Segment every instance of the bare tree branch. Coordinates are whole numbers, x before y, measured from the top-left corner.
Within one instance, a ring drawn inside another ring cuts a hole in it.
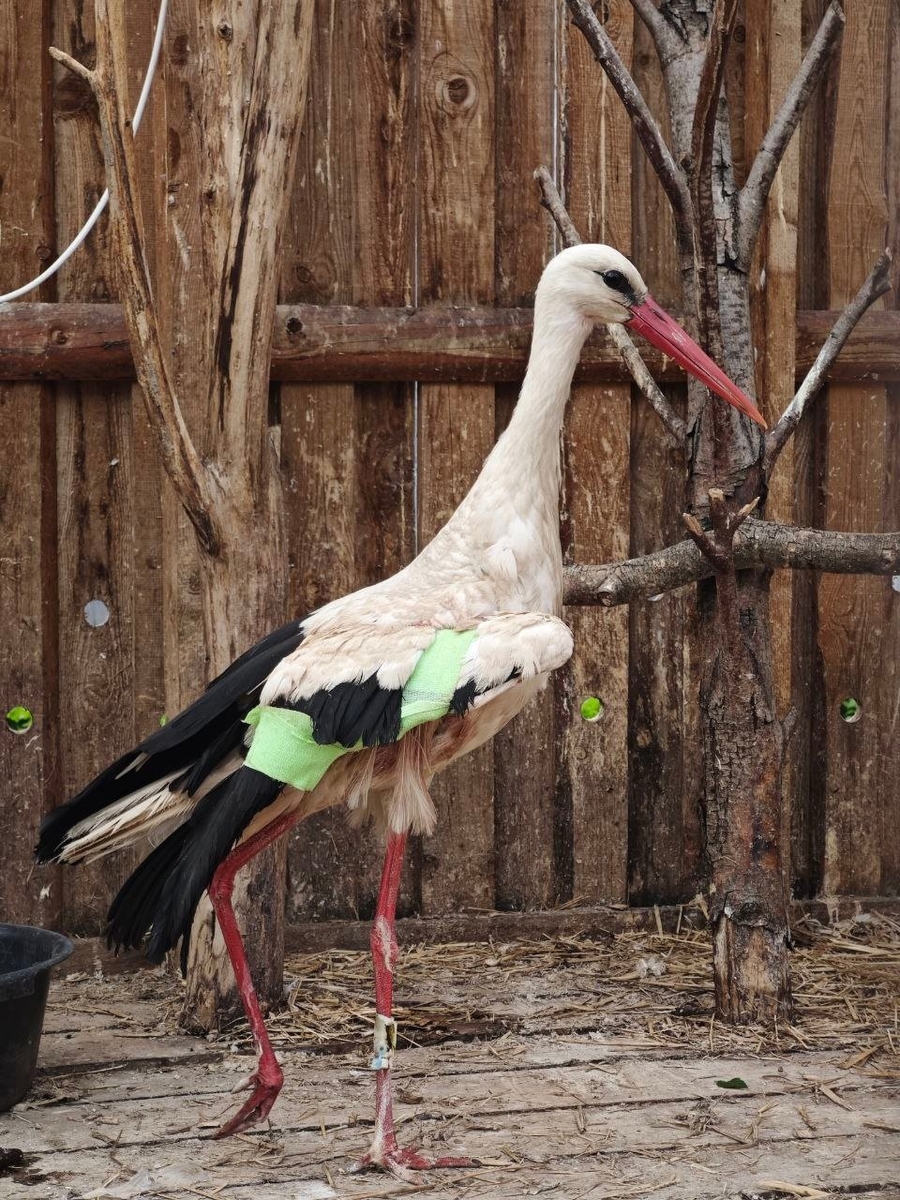
[[[711,20],[705,56],[700,78],[691,135],[692,191],[697,225],[694,242],[694,262],[699,288],[703,328],[713,357],[721,359],[722,348],[716,255],[699,251],[701,246],[716,247],[718,239],[712,180],[716,125],[728,51],[738,6],[738,0],[716,0]]]
[[[683,512],[682,517],[683,523],[694,543],[717,575],[728,570],[731,560],[727,550],[719,544],[718,539],[705,530],[697,518],[691,512]]]
[[[588,0],[567,0],[575,24],[581,31],[622,102],[630,118],[640,141],[665,191],[673,210],[681,248],[685,253],[689,249],[694,218],[690,194],[684,173],[675,161],[655,120],[644,98],[617,52],[604,27],[596,16]]]
[[[656,6],[653,0],[631,0],[632,7],[650,32],[660,60],[664,65],[672,57],[684,40],[679,34],[677,29]]]
[[[546,167],[540,166],[534,171],[534,177],[538,182],[542,193],[541,203],[550,213],[562,236],[566,246],[578,245],[582,243],[582,239],[563,202],[552,176]]]
[[[121,88],[116,85],[127,78],[124,22],[122,5],[97,2],[97,68],[91,71],[55,47],[50,47],[50,56],[89,83],[98,103],[104,161],[110,197],[110,217],[122,301],[140,386],[165,470],[205,552],[214,556],[220,552],[221,536],[216,523],[208,475],[190,437],[172,387],[159,338],[150,280],[142,248],[144,241],[140,198],[134,187],[133,140]]]
[[[687,431],[685,423],[674,411],[656,383],[634,343],[622,325],[608,325],[607,329],[611,339],[625,362],[636,384],[651,405],[666,428],[675,444],[684,447]],[[551,214],[567,245],[578,245],[582,240],[564,205],[549,171],[543,166],[536,169],[534,173],[542,192],[542,204]]]
[[[886,247],[854,298],[838,319],[803,382],[783,414],[766,439],[763,467],[768,474],[811,403],[825,383],[830,369],[856,325],[873,302],[890,289],[891,252]]]
[[[734,538],[734,563],[738,570],[756,567],[818,570],[829,573],[887,575],[900,574],[900,532],[867,534],[797,528],[747,517]],[[711,576],[714,572],[712,565],[692,540],[683,540],[675,545],[635,559],[601,565],[578,565],[566,567],[565,576],[565,604],[570,605],[584,604],[610,607],[658,595]]]
[[[748,269],[761,226],[766,201],[780,162],[843,31],[845,17],[838,0],[832,0],[782,104],[757,153],[739,197],[737,243],[740,263],[744,270]]]

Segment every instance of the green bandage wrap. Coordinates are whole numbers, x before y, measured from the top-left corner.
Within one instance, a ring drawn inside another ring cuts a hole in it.
[[[305,791],[312,791],[335,760],[348,751],[339,744],[318,744],[313,737],[312,720],[307,714],[273,706],[258,706],[245,716],[246,723],[255,726],[255,731],[244,763],[271,778]]]
[[[276,780],[304,791],[313,790],[336,759],[361,746],[350,748],[337,744],[320,744],[314,740],[311,718],[307,714],[279,707],[258,706],[245,716],[245,723],[255,727],[245,764]],[[418,725],[445,717],[458,684],[463,658],[476,636],[476,631],[439,630],[430,646],[421,655],[403,691],[401,703],[400,738]]]
[[[430,647],[422,653],[403,691],[401,706],[401,737],[411,729],[426,722],[439,719],[447,714],[452,697],[458,685],[461,666],[466,653],[476,636],[476,631],[438,630]]]

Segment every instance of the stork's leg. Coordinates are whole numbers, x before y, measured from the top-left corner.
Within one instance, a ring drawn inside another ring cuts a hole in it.
[[[376,1072],[376,1108],[374,1137],[368,1152],[359,1163],[359,1167],[380,1166],[401,1178],[408,1178],[410,1170],[474,1166],[473,1160],[460,1157],[428,1158],[415,1149],[399,1147],[395,1133],[392,1108],[391,1060],[396,1037],[392,1011],[393,969],[398,956],[398,947],[395,930],[395,917],[406,834],[390,834],[388,842],[371,940],[376,994],[376,1025],[374,1055],[372,1065]]]
[[[220,1138],[245,1130],[268,1115],[283,1085],[283,1074],[273,1051],[253,984],[242,941],[232,904],[232,893],[236,873],[255,856],[275,841],[298,821],[299,815],[294,813],[283,816],[235,848],[217,867],[209,888],[209,896],[224,938],[245,1013],[251,1028],[259,1058],[257,1068],[246,1084],[254,1088],[251,1096],[235,1115],[220,1128],[214,1136]]]

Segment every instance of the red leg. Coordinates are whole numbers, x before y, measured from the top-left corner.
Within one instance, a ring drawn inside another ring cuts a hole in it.
[[[242,1131],[267,1117],[282,1087],[283,1076],[270,1043],[262,1014],[253,984],[242,941],[232,905],[232,893],[236,873],[256,855],[276,840],[298,821],[298,814],[289,814],[272,823],[233,850],[217,867],[209,888],[209,895],[224,938],[244,1009],[253,1034],[259,1059],[257,1068],[246,1085],[254,1088],[251,1096],[235,1115],[213,1135],[220,1138]]]
[[[392,1017],[393,971],[398,955],[398,947],[395,930],[395,917],[406,834],[391,834],[388,841],[371,940],[376,994],[376,1023],[374,1052],[371,1064],[376,1073],[376,1100],[375,1131],[370,1149],[360,1162],[358,1167],[379,1166],[402,1178],[409,1178],[410,1171],[436,1168],[474,1166],[473,1160],[460,1157],[428,1158],[415,1149],[403,1149],[397,1143],[392,1112],[391,1061],[396,1038],[396,1029]]]

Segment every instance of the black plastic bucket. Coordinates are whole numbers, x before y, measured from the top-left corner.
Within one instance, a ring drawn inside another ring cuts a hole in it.
[[[34,1076],[52,967],[66,959],[73,951],[73,943],[64,935],[37,927],[0,924],[0,1112],[8,1110],[28,1093]]]

